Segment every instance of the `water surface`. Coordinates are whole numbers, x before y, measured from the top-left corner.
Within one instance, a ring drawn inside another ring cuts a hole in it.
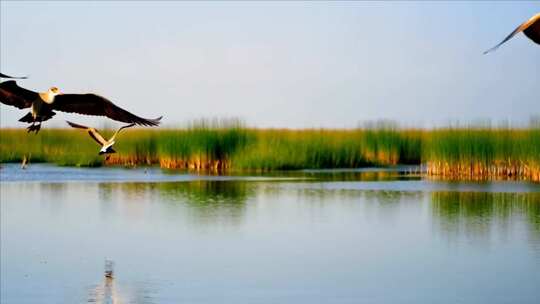
[[[308,171],[266,175],[213,176],[175,173],[156,169],[64,168],[46,165],[34,165],[23,171],[15,165],[4,165],[0,170],[1,220],[0,299],[2,303],[403,303],[537,303],[540,296],[540,188],[537,184],[514,182],[477,183],[436,182],[403,174],[403,170]],[[103,277],[104,259],[115,260],[115,278],[109,281]]]

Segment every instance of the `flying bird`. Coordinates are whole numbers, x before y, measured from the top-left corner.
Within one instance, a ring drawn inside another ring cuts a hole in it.
[[[0,74],[0,78],[18,79],[25,79],[28,77],[15,77],[11,76],[1,73]]]
[[[105,140],[101,134],[94,128],[89,127],[82,125],[77,124],[69,121],[66,121],[71,127],[76,128],[87,130],[88,134],[99,144],[102,145],[98,155],[117,153],[112,147],[115,143],[115,139],[121,130],[135,126],[135,122],[121,127],[111,136],[109,140]]]
[[[87,115],[104,116],[117,121],[145,126],[155,126],[159,125],[161,118],[151,119],[142,118],[131,113],[121,108],[105,98],[95,94],[63,94],[57,87],[51,87],[48,91],[40,93],[29,90],[18,86],[15,81],[11,80],[0,83],[0,102],[21,109],[30,108],[30,112],[18,121],[32,124],[27,128],[28,132],[35,131],[36,133],[40,130],[42,122],[50,119],[57,114],[53,111],[59,111]]]
[[[540,13],[538,13],[520,25],[501,42],[492,48],[483,53],[486,54],[495,50],[514,36],[520,32],[522,32],[531,40],[537,44],[540,44]]]

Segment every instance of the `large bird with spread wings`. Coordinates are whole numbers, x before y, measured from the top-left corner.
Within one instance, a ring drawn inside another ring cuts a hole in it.
[[[42,122],[51,119],[56,113],[53,111],[59,111],[87,115],[104,116],[117,121],[128,123],[132,123],[143,126],[156,126],[160,123],[161,117],[154,119],[148,119],[137,116],[116,105],[109,100],[96,94],[63,94],[57,87],[51,87],[48,91],[40,93],[29,90],[18,86],[15,81],[11,80],[0,83],[0,102],[21,109],[30,108],[30,112],[18,121],[32,124],[27,128],[28,132],[34,131],[37,133],[40,129]]]
[[[495,50],[503,44],[509,40],[518,33],[523,32],[525,36],[526,36],[535,43],[540,45],[540,13],[538,13],[520,25],[501,42],[492,48],[484,52],[485,55],[490,52]]]

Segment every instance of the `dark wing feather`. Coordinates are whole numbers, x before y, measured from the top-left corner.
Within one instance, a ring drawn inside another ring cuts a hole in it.
[[[525,22],[521,24],[502,41],[498,44],[490,49],[484,52],[485,55],[490,52],[495,50],[503,44],[509,40],[518,33],[523,31],[525,35],[535,42],[540,44],[540,13],[534,16]]]
[[[28,77],[15,77],[11,76],[1,73],[0,74],[0,78],[4,78],[17,79],[25,79]]]
[[[35,100],[39,98],[39,94],[35,92],[22,88],[17,85],[15,81],[11,80],[0,83],[0,102],[9,105],[22,109],[30,107]]]
[[[89,135],[100,145],[104,145],[107,142],[96,129],[92,128],[82,125],[71,122],[66,120],[66,121],[71,127],[76,128],[83,129],[87,130]]]
[[[69,125],[74,128],[85,129],[89,129],[89,127],[82,125],[71,122],[66,120],[66,121],[68,124]]]
[[[502,41],[498,44],[490,49],[485,51],[483,54],[486,54],[495,50],[501,46],[503,44],[509,40],[518,33],[522,31],[523,29],[523,25],[525,24],[522,24],[519,26],[512,32]]]
[[[135,115],[117,106],[107,99],[103,97],[93,94],[62,94],[56,96],[52,105],[52,109],[60,111],[88,115],[105,116],[117,121],[128,123],[133,123],[145,126],[156,126],[159,124],[161,117],[154,119],[146,119]]]
[[[536,21],[527,28],[524,30],[524,34],[535,43],[540,44],[540,19],[539,17]]]

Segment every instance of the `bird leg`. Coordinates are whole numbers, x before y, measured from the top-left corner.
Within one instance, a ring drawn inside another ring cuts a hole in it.
[[[41,122],[39,122],[36,126],[36,122],[34,121],[27,129],[27,131],[28,133],[33,131],[37,134],[39,131],[41,127]]]
[[[35,134],[36,134],[40,131],[41,125],[41,120],[35,128]]]
[[[31,122],[33,123],[27,128],[27,133],[28,133],[34,130],[35,122]]]

